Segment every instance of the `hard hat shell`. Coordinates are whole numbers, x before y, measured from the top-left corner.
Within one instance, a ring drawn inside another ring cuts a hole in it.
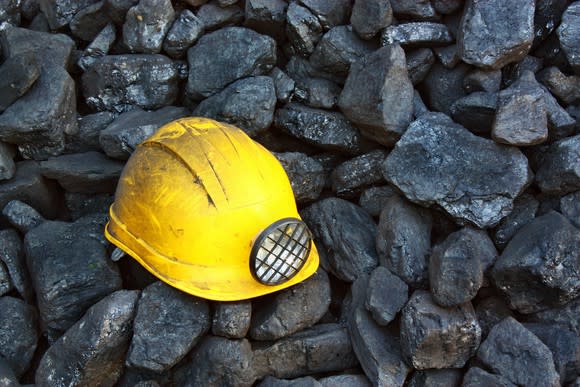
[[[236,127],[205,118],[194,117],[176,120],[162,127],[152,136],[139,145],[129,159],[121,175],[110,211],[110,219],[105,228],[105,235],[109,241],[129,254],[150,272],[165,282],[187,293],[212,300],[229,301],[247,299],[271,293],[291,286],[304,280],[317,270],[319,259],[315,245],[311,241],[310,252],[305,263],[295,276],[280,285],[268,286],[255,280],[250,267],[250,254],[255,240],[261,232],[282,218],[300,218],[288,177],[277,159],[267,150]]]

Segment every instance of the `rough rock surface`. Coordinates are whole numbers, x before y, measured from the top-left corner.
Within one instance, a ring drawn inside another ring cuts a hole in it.
[[[212,333],[217,336],[221,336],[229,338],[241,338],[245,337],[251,325],[252,305],[251,301],[240,301],[238,302],[219,302],[214,304],[213,307]]]
[[[580,75],[580,29],[579,25],[580,17],[580,3],[576,1],[569,5],[562,16],[562,20],[557,30],[559,41],[568,61],[574,70],[576,75]]]
[[[498,97],[497,93],[493,92],[474,92],[466,96],[455,101],[451,106],[450,113],[454,121],[460,124],[475,134],[480,135],[487,135],[491,132],[494,121],[496,117]]]
[[[409,200],[424,205],[437,204],[460,222],[470,222],[479,227],[493,227],[513,209],[513,201],[526,187],[530,178],[530,173],[526,158],[518,149],[499,146],[491,141],[474,135],[442,114],[433,113],[423,115],[412,123],[383,164],[383,172],[387,180],[399,188]]]
[[[156,54],[161,51],[163,40],[171,25],[175,17],[175,13],[170,0],[140,0],[138,4],[130,8],[127,12],[123,26],[123,42],[127,47],[130,52],[150,54]]]
[[[357,34],[364,39],[371,39],[382,29],[390,25],[393,19],[392,8],[389,0],[355,0],[354,2],[350,19],[350,23]]]
[[[506,378],[504,376],[490,373],[478,367],[471,367],[466,373],[463,378],[462,387],[478,387],[486,385],[490,386],[505,387],[516,387],[515,383],[512,383]]]
[[[367,186],[385,182],[380,170],[380,166],[384,160],[387,154],[382,150],[376,150],[356,157],[341,164],[334,169],[331,175],[332,187],[333,191],[339,196],[344,197],[350,197],[354,196]]]
[[[397,44],[406,47],[429,46],[444,46],[453,42],[453,38],[449,30],[445,24],[430,22],[410,22],[387,27],[383,30],[381,36],[381,43],[383,46]]]
[[[33,292],[28,271],[26,267],[25,258],[23,252],[22,240],[16,231],[12,229],[0,230],[0,260],[5,265],[12,283],[14,287],[26,301],[32,301]]]
[[[21,300],[10,296],[0,297],[0,357],[6,360],[10,365],[16,375],[20,376],[29,368],[36,349],[39,338],[38,323],[38,317],[35,308]]]
[[[560,199],[560,206],[562,214],[571,222],[577,227],[580,228],[580,190],[575,192],[571,193],[564,196]]]
[[[26,93],[38,78],[40,74],[40,69],[34,54],[30,53],[23,53],[25,54],[10,57],[6,60],[0,66],[0,113],[10,106],[13,102]]]
[[[202,35],[204,31],[204,27],[202,22],[194,13],[187,9],[185,9],[176,18],[163,41],[163,51],[173,58],[182,58],[186,53],[187,49],[195,43]]]
[[[391,196],[395,195],[395,190],[391,186],[386,185],[382,186],[370,187],[362,192],[359,198],[359,205],[365,209],[370,215],[374,217],[378,217],[385,206],[387,202]]]
[[[275,155],[282,165],[288,176],[297,202],[310,202],[319,198],[325,184],[325,172],[321,163],[314,158],[310,157],[305,154],[297,152],[285,152],[283,153],[275,153]]]
[[[366,309],[370,311],[375,321],[380,325],[387,325],[394,320],[397,314],[408,300],[408,288],[407,284],[383,266],[379,266],[372,272],[368,281],[368,287],[366,291],[366,296],[365,305]]]
[[[268,35],[272,37],[278,41],[282,41],[285,37],[285,27],[288,5],[287,1],[281,0],[249,0],[245,2],[245,16],[244,25],[260,33]]]
[[[509,241],[521,228],[534,219],[539,207],[539,201],[535,199],[532,195],[523,193],[514,202],[514,210],[498,224],[493,235],[496,245],[503,249]]]
[[[566,194],[580,189],[580,135],[571,137],[560,140],[551,145],[546,154],[542,159],[542,163],[536,174],[536,181],[542,192],[549,194],[554,193]]]
[[[318,19],[310,10],[294,2],[288,5],[288,9],[286,15],[286,32],[291,46],[291,50],[294,54],[302,56],[306,58],[312,54],[316,45],[322,36],[322,27]]]
[[[14,158],[16,154],[16,150],[14,146],[4,142],[0,142],[0,180],[9,180],[14,176],[16,169]]]
[[[16,200],[12,200],[2,209],[2,213],[8,220],[11,225],[20,231],[25,234],[27,232],[31,229],[39,225],[46,220],[32,207],[22,201]]]

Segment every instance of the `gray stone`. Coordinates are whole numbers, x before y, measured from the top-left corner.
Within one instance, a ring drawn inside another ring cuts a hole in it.
[[[365,306],[371,313],[375,321],[380,325],[387,325],[394,320],[397,314],[402,308],[408,300],[408,285],[398,277],[390,272],[386,267],[379,266],[371,273],[366,294]]]
[[[54,157],[40,163],[42,175],[48,178],[57,180],[62,187],[69,192],[92,193],[110,193],[114,192],[119,177],[124,166],[124,163],[119,161],[110,159],[100,152],[91,151],[84,153],[78,153]]]
[[[12,200],[2,209],[2,213],[8,220],[11,225],[16,228],[24,234],[33,228],[39,225],[45,221],[41,214],[32,207],[22,201],[16,200]]]
[[[212,333],[217,336],[221,336],[229,338],[241,338],[245,337],[251,325],[252,305],[251,301],[239,301],[237,302],[220,302],[214,303],[213,308]]]
[[[65,204],[70,216],[73,221],[90,214],[97,213],[108,213],[109,207],[113,203],[114,199],[113,195],[109,194],[86,194],[69,192],[65,192]]]
[[[213,2],[209,2],[209,3],[202,5],[197,12],[197,15],[202,23],[206,31],[211,31],[228,26],[234,26],[241,23],[244,18],[244,11],[239,5],[222,6]]]
[[[140,109],[134,109],[120,115],[104,129],[100,131],[99,140],[102,150],[110,157],[120,159],[128,159],[130,155],[138,145],[149,137],[165,124],[182,117],[189,115],[188,109],[180,107],[169,106],[153,111],[144,111]]]
[[[371,187],[364,190],[361,194],[359,198],[359,205],[367,211],[371,216],[375,217],[379,217],[382,210],[385,206],[390,197],[396,194],[395,190],[391,186],[385,185],[386,186]]]
[[[101,151],[101,147],[99,141],[99,133],[106,128],[116,117],[114,113],[107,111],[105,111],[78,117],[78,125],[79,129],[74,135],[67,136],[66,153],[80,153],[92,151]]]
[[[210,328],[210,313],[208,303],[204,300],[193,297],[167,285],[162,282],[157,281],[144,289],[139,300],[133,327],[133,335],[126,359],[127,366],[158,372],[166,371],[179,362],[196,344],[200,339]]]
[[[468,73],[463,80],[463,87],[466,92],[470,93],[479,91],[495,93],[499,91],[501,86],[502,76],[501,70],[485,70],[477,68]]]
[[[477,358],[487,369],[506,378],[511,382],[518,385],[560,386],[559,376],[555,370],[553,357],[549,349],[531,332],[513,318],[509,317],[493,327],[486,340],[482,342],[477,354]]]
[[[493,374],[486,371],[480,368],[476,367],[471,367],[464,376],[462,381],[461,387],[478,387],[485,386],[508,387],[516,387],[516,385],[512,383],[506,378],[500,375]]]
[[[359,61],[351,66],[342,92],[339,98],[338,105],[347,118],[360,128],[362,135],[387,146],[393,146],[411,122],[413,110],[413,86],[408,76],[404,52],[399,45],[391,45],[382,48],[364,57]]]
[[[167,57],[157,54],[126,54],[121,55],[107,55],[95,61],[82,76],[82,90],[88,106],[97,111],[107,110],[121,112],[129,110],[136,106],[146,109],[155,109],[172,104],[176,100],[178,93],[178,74],[174,63]]]
[[[274,126],[281,129],[297,138],[326,150],[337,151],[344,153],[357,153],[360,151],[362,144],[361,136],[357,128],[352,125],[341,113],[312,108],[296,103],[291,103],[275,111]]]
[[[281,379],[275,378],[271,376],[266,376],[256,387],[321,387],[321,384],[317,380],[312,377],[308,376],[289,380],[285,379]]]
[[[106,215],[81,218],[72,224],[58,221],[47,221],[29,231],[25,236],[24,243],[27,264],[36,294],[43,328],[51,333],[62,333],[72,326],[85,312],[94,303],[122,287],[122,280],[118,269],[108,256],[102,231],[106,220]]]
[[[358,365],[347,329],[341,325],[334,324],[318,324],[311,328],[274,342],[263,348],[257,348],[254,352],[254,371],[260,376],[271,375],[280,378],[294,378],[307,375],[335,372],[339,372],[350,369]]]
[[[270,77],[273,79],[276,91],[276,95],[279,102],[284,104],[289,102],[293,94],[295,87],[295,81],[283,71],[276,67],[270,72]]]
[[[457,50],[457,46],[454,44],[449,46],[441,47],[435,47],[433,50],[438,60],[442,64],[447,68],[454,68],[461,60],[458,54]]]
[[[34,161],[20,161],[16,163],[16,172],[13,178],[6,181],[0,182],[0,208],[4,208],[6,204],[12,200],[20,200],[30,205],[37,210],[44,216],[51,219],[57,215],[59,198],[56,183],[50,181],[46,179],[41,175],[39,163]]]
[[[104,6],[105,2],[103,0],[90,5],[80,10],[72,19],[69,25],[72,35],[85,41],[93,41],[99,33],[110,21],[109,17]]]
[[[245,15],[244,26],[252,29],[262,34],[268,35],[279,41],[285,40],[285,27],[288,4],[285,0],[247,0],[245,3]]]
[[[355,32],[363,39],[371,39],[384,28],[390,25],[393,19],[393,11],[389,0],[355,0],[350,18],[350,22]]]
[[[515,199],[514,204],[514,208],[511,213],[502,220],[495,229],[493,237],[496,244],[499,248],[503,249],[515,234],[524,226],[534,219],[539,207],[539,202],[531,194],[524,194]]]
[[[429,370],[415,371],[411,377],[408,384],[409,387],[438,387],[459,386],[462,379],[463,375],[461,370],[449,368],[450,369]]]
[[[138,4],[130,8],[125,17],[125,21],[123,25],[123,42],[129,52],[149,54],[156,54],[160,52],[162,47],[164,37],[168,32],[175,17],[175,13],[170,0],[140,0]]]
[[[0,298],[0,358],[4,358],[10,365],[17,376],[21,376],[30,366],[36,349],[39,337],[37,312],[32,306],[19,299],[13,297],[5,296]]]
[[[312,54],[317,44],[322,36],[322,27],[314,14],[306,8],[294,2],[289,4],[286,16],[286,34],[290,43],[291,53],[307,58]]]
[[[556,142],[550,146],[546,155],[542,158],[542,162],[536,174],[536,182],[544,194],[566,194],[580,189],[580,135],[576,135]]]
[[[184,56],[188,48],[190,47],[200,38],[204,31],[204,27],[203,23],[194,13],[187,9],[184,9],[174,21],[163,42],[163,49],[167,54],[173,58],[180,58]]]
[[[480,343],[481,333],[473,307],[469,302],[455,307],[443,308],[435,303],[430,293],[417,289],[402,311],[401,324],[401,345],[403,355],[414,368],[419,370],[433,368],[460,368],[464,366],[469,358],[475,354]]]
[[[498,97],[498,107],[492,129],[492,138],[497,142],[517,146],[524,146],[535,145],[546,141],[548,137],[547,116],[544,94],[536,80],[534,74],[529,71],[525,71],[519,79],[507,88],[499,92]]]
[[[549,348],[552,353],[556,370],[560,376],[560,380],[562,384],[573,382],[577,378],[580,373],[580,338],[575,334],[569,330],[560,326],[534,323],[525,323],[524,327],[530,331],[536,336]]]
[[[299,78],[296,82],[296,87],[295,85],[293,100],[304,103],[304,104],[314,108],[319,108],[332,109],[337,103],[342,88],[337,84],[327,79],[321,78],[310,78]]]
[[[572,223],[577,227],[580,228],[580,190],[561,197],[560,201],[560,205],[561,213]]]
[[[431,2],[436,11],[437,12],[443,14],[451,14],[458,10],[463,4],[463,0],[431,0]]]
[[[0,142],[0,180],[10,180],[14,175],[16,171],[16,166],[14,160],[17,152],[15,147],[9,143]]]
[[[174,384],[186,387],[203,386],[230,386],[251,387],[257,378],[253,363],[253,352],[249,341],[245,339],[237,340],[229,339],[217,336],[206,335],[192,352],[188,360],[180,365],[174,373]]]
[[[353,197],[360,193],[362,189],[370,185],[384,183],[384,178],[381,172],[381,166],[388,153],[382,150],[376,150],[371,152],[358,156],[343,163],[336,167],[331,175],[332,189],[337,196],[344,197]]]
[[[11,104],[27,92],[36,81],[40,74],[40,68],[35,55],[31,52],[27,52],[20,55],[9,57],[0,65],[0,113],[7,109]]]
[[[95,38],[87,47],[83,52],[77,63],[77,64],[84,72],[95,63],[100,58],[108,54],[116,40],[116,28],[113,23],[109,23],[97,34]]]
[[[472,300],[476,295],[483,283],[483,273],[492,266],[497,257],[497,252],[493,243],[485,231],[466,227],[449,235],[444,242],[434,247],[429,263],[429,279],[430,289],[434,299],[440,306],[456,306]]]
[[[549,137],[550,140],[559,140],[574,134],[580,132],[574,125],[578,125],[578,121],[561,106],[553,95],[544,87],[542,88],[544,95],[544,100],[546,107],[547,117],[548,121]]]
[[[251,325],[249,333],[254,340],[276,340],[312,326],[320,320],[326,312],[330,304],[330,285],[328,276],[324,270],[318,270],[314,275],[303,282],[288,289],[274,294],[270,297],[260,301],[254,305]]]
[[[578,269],[580,265],[580,231],[575,227],[562,215],[554,211],[536,218],[525,226],[512,238],[495,264],[492,271],[492,275],[495,285],[507,296],[510,308],[515,309],[522,313],[530,313],[562,305],[572,300],[580,295],[580,273]]]
[[[17,377],[8,361],[0,358],[0,381],[2,381],[4,387],[19,387],[21,386]]]
[[[249,136],[254,137],[269,128],[273,121],[275,107],[277,99],[273,79],[267,76],[258,76],[252,77],[244,78],[234,82],[221,91],[203,100],[193,111],[193,115],[206,117],[229,123],[244,130]]]
[[[139,292],[134,290],[120,290],[106,297],[91,307],[83,317],[77,322],[57,341],[45,352],[36,371],[35,378],[36,385],[114,385],[119,378],[123,369],[123,360],[131,338],[132,331],[131,327],[135,312]]]
[[[88,6],[97,2],[99,0],[82,0],[78,1],[64,0],[38,0],[41,10],[48,20],[51,30],[57,30],[65,27],[80,10]]]
[[[527,317],[526,321],[543,323],[561,325],[578,335],[580,335],[580,297],[560,307],[553,308],[525,316]]]
[[[398,195],[391,195],[385,204],[380,214],[376,243],[376,249],[378,253],[381,265],[387,268],[413,287],[420,287],[426,283],[428,276],[428,257],[430,253],[430,239],[432,224],[432,218],[429,211],[406,201]]]
[[[406,53],[407,67],[407,71],[410,79],[413,85],[416,85],[423,81],[429,72],[432,66],[435,62],[435,57],[432,50],[428,48],[419,48],[417,49],[410,50]]]
[[[22,242],[17,232],[13,229],[6,229],[4,230],[0,230],[0,263],[3,262],[7,270],[13,286],[27,302],[33,302],[33,291],[30,278],[26,267],[25,258],[23,253]]]
[[[580,26],[580,3],[577,1],[570,4],[564,12],[561,22],[557,30],[557,33],[561,47],[564,52],[568,62],[572,67],[576,74],[576,75],[580,75]]]
[[[488,1],[476,0],[469,0],[465,6],[462,19],[457,38],[459,53],[464,62],[483,68],[498,69],[509,63],[521,60],[530,50],[534,36],[534,20],[535,0],[519,0],[507,2],[499,0]]]
[[[498,108],[498,94],[494,92],[474,92],[459,99],[452,104],[450,113],[453,120],[468,129],[475,134],[482,135],[488,135],[491,133]]]
[[[451,107],[453,103],[467,94],[463,87],[463,81],[466,75],[469,71],[470,67],[462,63],[459,64],[452,69],[449,69],[436,61],[431,67],[429,72],[420,86],[419,90],[428,106],[432,110],[439,111],[449,115],[451,114]]]
[[[545,69],[538,74],[538,80],[555,96],[566,105],[580,103],[580,76],[574,75],[570,75],[568,76],[561,72],[559,68],[552,66]]]
[[[0,262],[0,296],[3,296],[7,294],[13,290],[13,284],[12,284],[8,270],[2,262]]]
[[[359,38],[357,34],[353,31],[351,26],[342,25],[333,28],[326,32],[320,40],[310,58],[310,62],[316,67],[323,71],[342,76],[346,76],[352,63],[356,62],[364,56],[370,53],[376,49],[376,45],[372,42],[366,41]],[[334,4],[339,2],[331,2]]]
[[[324,387],[372,387],[371,383],[365,375],[357,374],[345,374],[341,375],[337,375],[325,377],[319,379],[320,384]]]
[[[325,172],[321,163],[314,158],[310,157],[305,154],[297,152],[286,152],[284,153],[276,153],[275,155],[282,165],[289,178],[295,198],[298,203],[310,202],[318,199],[324,187],[325,181]]]
[[[453,38],[448,28],[445,24],[430,22],[409,22],[388,27],[383,30],[381,34],[381,45],[385,46],[393,44],[399,44],[404,47],[435,46],[445,46],[453,43]]]
[[[423,115],[412,123],[383,164],[383,172],[387,180],[402,190],[409,200],[424,205],[437,204],[459,222],[470,222],[481,228],[494,226],[513,209],[513,201],[528,185],[531,173],[526,158],[518,149],[499,145],[491,141],[474,135],[439,112]]]
[[[348,18],[350,14],[352,5],[350,0],[338,0],[334,1],[318,0],[300,0],[300,3],[313,12],[320,21],[322,26],[326,30],[332,29],[333,27],[348,24]]]
[[[352,282],[360,275],[371,272],[378,264],[378,259],[375,249],[376,226],[372,218],[361,208],[340,198],[327,198],[313,204],[301,212],[303,217],[315,236],[319,247],[319,251],[326,251],[326,256],[323,265],[327,265],[330,272],[338,278],[347,282]]]
[[[275,41],[268,36],[259,34],[249,29],[240,27],[228,27],[202,36],[198,42],[188,50],[189,74],[186,90],[188,96],[194,100],[200,100],[219,91],[228,84],[238,79],[245,77],[265,74],[272,69],[276,61]]]

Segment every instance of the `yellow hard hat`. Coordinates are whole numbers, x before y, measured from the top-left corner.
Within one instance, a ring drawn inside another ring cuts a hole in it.
[[[267,150],[236,127],[209,119],[196,117],[179,119],[164,126],[137,147],[129,159],[120,178],[110,212],[110,220],[104,231],[109,241],[130,255],[153,274],[165,282],[187,293],[212,300],[227,301],[242,300],[271,293],[291,286],[306,279],[316,271],[320,260],[310,232],[299,216],[289,179],[278,160]]]

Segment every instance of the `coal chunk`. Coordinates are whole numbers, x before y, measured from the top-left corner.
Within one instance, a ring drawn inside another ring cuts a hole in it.
[[[186,53],[187,49],[191,46],[200,38],[204,31],[204,27],[203,23],[191,10],[184,9],[174,21],[163,42],[163,49],[167,54],[173,58],[182,58]]]
[[[498,69],[509,63],[516,62],[524,58],[532,46],[534,35],[534,20],[535,0],[520,0],[505,2],[500,0],[486,1],[474,0],[467,3],[463,15],[457,38],[459,53],[464,62],[483,68]]]
[[[276,67],[271,71],[270,76],[274,80],[274,84],[276,89],[276,94],[277,98],[280,103],[288,103],[293,94],[295,87],[295,81],[283,71]]]
[[[376,45],[371,42],[360,39],[357,34],[353,31],[351,26],[342,25],[333,28],[324,34],[316,46],[314,51],[310,57],[310,61],[314,67],[318,68],[323,71],[335,74],[341,76],[347,76],[350,65],[376,49]]]
[[[380,263],[413,287],[417,287],[425,284],[428,276],[427,268],[431,245],[430,240],[432,225],[432,217],[429,211],[406,201],[398,195],[391,195],[380,213],[376,243],[376,248],[380,259]]]
[[[560,202],[560,208],[563,215],[572,223],[577,227],[580,228],[580,190],[561,197]]]
[[[554,211],[536,218],[525,226],[512,238],[495,264],[492,271],[492,276],[497,287],[507,295],[510,307],[524,313],[530,313],[562,305],[576,298],[580,293],[580,274],[578,270],[580,263],[580,231],[576,228],[562,215]]]
[[[123,41],[129,52],[151,54],[158,54],[161,50],[164,38],[170,28],[175,17],[175,13],[170,0],[140,0],[138,4],[130,8],[125,17],[125,21],[123,25]]]
[[[538,80],[555,96],[566,105],[580,103],[580,76],[572,75],[568,76],[560,71],[560,69],[554,66],[552,66],[545,69],[540,73],[538,75]]]
[[[470,222],[481,228],[494,226],[513,209],[513,201],[526,187],[530,179],[530,173],[526,158],[518,149],[502,147],[492,141],[477,137],[439,112],[423,115],[412,123],[383,164],[383,172],[387,180],[402,190],[409,200],[424,205],[437,204],[460,222]],[[467,146],[471,151],[464,152]]]
[[[339,324],[334,323],[330,324],[318,324],[313,327],[294,334],[288,337],[278,340],[263,348],[257,348],[254,352],[254,367],[255,373],[262,376],[267,375],[272,375],[278,378],[294,378],[307,375],[342,371],[353,368],[358,365],[347,329]]]
[[[575,128],[577,121],[571,114],[560,105],[556,99],[546,88],[542,87],[544,94],[544,101],[546,106],[546,110],[548,122],[549,136],[550,140],[558,140],[573,135],[579,131]]]
[[[29,275],[26,266],[22,243],[20,237],[16,231],[12,229],[7,229],[3,230],[0,230],[0,263],[3,263],[7,270],[12,284],[17,291],[26,301],[32,301],[33,291]]]
[[[65,331],[75,323],[92,304],[122,287],[122,283],[118,268],[109,260],[102,232],[106,220],[106,216],[95,216],[80,219],[73,223],[54,221],[45,222],[27,233],[24,240],[25,252],[28,266],[37,298],[37,302],[43,327],[58,334]]]
[[[417,49],[410,50],[406,54],[407,65],[407,69],[409,77],[413,85],[417,85],[425,79],[435,61],[435,56],[432,50],[428,48],[419,48]]]
[[[313,12],[320,21],[324,29],[328,30],[336,26],[347,24],[348,18],[349,17],[352,5],[350,0],[338,0],[334,1],[318,0],[300,0],[300,3]]]
[[[256,386],[259,387],[314,387],[321,387],[321,384],[317,380],[312,377],[308,376],[289,380],[285,379],[281,379],[275,378],[271,376],[267,376]]]
[[[3,0],[1,5],[0,14],[0,24],[6,22],[16,26],[20,25],[21,21],[21,13],[20,9],[22,4],[18,1],[7,0]]]
[[[501,248],[503,249],[512,237],[524,226],[534,219],[539,207],[539,201],[529,194],[523,194],[514,200],[514,208],[510,214],[501,221],[495,229],[494,238],[495,243]]]
[[[268,35],[279,41],[285,40],[285,26],[287,14],[287,10],[289,6],[287,2],[283,0],[247,0],[245,3],[245,16],[244,25],[262,34]]]
[[[492,327],[507,317],[514,317],[513,313],[506,304],[503,297],[497,296],[489,296],[491,297],[484,298],[478,301],[476,309],[477,318],[482,331],[482,338],[488,337],[487,336]]]
[[[492,266],[497,256],[497,252],[493,243],[485,231],[467,227],[451,234],[440,244],[434,247],[429,263],[429,282],[433,299],[441,306],[452,306],[459,305],[472,300],[476,295],[483,283],[483,275],[485,270]]]
[[[79,130],[73,135],[67,136],[67,140],[66,149],[67,153],[80,153],[92,151],[102,151],[99,142],[99,134],[104,129],[118,116],[112,112],[104,111],[96,113],[78,117],[78,122]]]
[[[0,141],[0,180],[7,180],[11,179],[14,175],[16,171],[16,166],[14,161],[14,157],[17,153],[15,147],[9,144]]]
[[[470,93],[479,91],[488,92],[497,92],[500,90],[502,78],[502,74],[501,70],[487,70],[476,68],[468,73],[463,80],[463,86],[466,92]]]
[[[81,193],[65,192],[64,196],[65,204],[70,216],[71,220],[75,221],[80,218],[87,215],[97,213],[106,214],[114,200],[113,194],[85,194]]]
[[[448,28],[445,24],[430,22],[411,22],[390,26],[384,29],[381,34],[381,45],[385,46],[394,44],[398,44],[404,47],[433,46],[446,46],[453,42],[453,38]]]
[[[138,106],[144,109],[155,109],[171,104],[176,100],[178,92],[178,74],[175,65],[168,57],[157,54],[122,54],[120,55],[107,55],[94,62],[82,76],[82,89],[87,105],[93,109],[99,111],[107,110],[117,112],[123,112]]]
[[[578,336],[580,333],[580,298],[578,298],[562,306],[549,309],[525,316],[527,317],[526,321],[560,325],[573,332]]]
[[[281,108],[276,110],[274,118],[274,125],[295,137],[311,144],[316,145],[323,149],[332,150],[347,153],[358,153],[362,146],[361,136],[359,130],[350,123],[341,113],[312,108],[296,103],[291,103]]]
[[[27,92],[38,78],[40,74],[40,68],[35,55],[31,53],[23,53],[25,54],[10,57],[0,65],[0,113],[4,111],[15,101]]]
[[[339,98],[338,105],[347,118],[360,128],[363,135],[386,146],[392,146],[406,129],[412,119],[413,107],[413,86],[408,76],[404,51],[397,45],[388,45],[364,57],[359,61],[351,66],[342,92]]]
[[[440,63],[447,68],[453,68],[459,63],[461,59],[459,58],[456,45],[450,45],[443,47],[438,47],[434,48],[435,54]]]
[[[94,40],[101,30],[108,24],[110,20],[104,5],[105,1],[100,1],[82,9],[74,16],[69,25],[72,34],[76,37],[83,40],[88,41]]]
[[[0,296],[3,296],[13,290],[13,285],[10,278],[9,273],[5,266],[1,261],[0,264]]]
[[[344,374],[342,375],[336,375],[332,376],[324,377],[318,380],[323,387],[370,387],[372,386],[368,379],[364,375],[356,374]]]
[[[0,379],[3,383],[5,387],[19,387],[20,385],[18,378],[15,374],[13,370],[11,365],[9,364],[7,360],[0,358]]]
[[[234,26],[240,23],[244,17],[244,13],[242,8],[235,4],[225,5],[219,4],[219,0],[217,4],[215,1],[203,5],[199,8],[197,15],[201,21],[206,31],[212,31],[227,26]]]
[[[435,303],[430,293],[418,289],[413,294],[406,306],[402,309],[401,326],[401,342],[402,352],[406,359],[415,369],[444,368],[462,368],[469,358],[475,354],[480,343],[481,333],[473,307],[469,302],[455,307],[443,308]]]
[[[12,226],[25,233],[45,221],[41,214],[32,207],[22,201],[16,200],[12,200],[2,209],[2,213],[8,220]]]
[[[498,108],[498,95],[494,92],[474,92],[464,97],[459,99],[452,104],[450,113],[454,121],[462,125],[475,134],[482,135],[491,133]]]
[[[307,78],[299,78],[296,82],[294,93],[294,100],[301,102],[313,108],[320,108],[331,109],[336,105],[342,88],[337,84],[330,80],[322,78],[317,78],[309,77]]]
[[[390,1],[388,0],[355,0],[353,5],[350,22],[355,32],[363,39],[371,39],[384,28],[390,25],[393,19],[393,13]]]
[[[112,47],[116,39],[116,28],[113,23],[109,23],[99,32],[95,38],[86,48],[82,53],[76,64],[85,72],[90,67],[100,58],[108,54]]]
[[[485,341],[483,341],[477,353],[477,358],[485,367],[506,378],[511,382],[518,385],[532,385],[555,386],[560,385],[559,376],[555,369],[552,353],[544,343],[512,317],[508,317],[494,327],[489,334]]]
[[[275,294],[270,298],[255,305],[249,335],[256,340],[275,340],[312,326],[321,319],[328,309],[330,302],[330,285],[328,276],[324,270],[319,270],[314,275],[303,282],[281,292]]]
[[[272,69],[276,61],[275,41],[268,36],[259,34],[249,29],[241,27],[227,27],[205,35],[192,47],[188,51],[189,73],[186,90],[189,97],[194,100],[200,100],[219,91],[228,84],[238,79],[245,77],[265,74]]]
[[[251,301],[241,301],[237,302],[218,302],[213,305],[214,308],[211,332],[217,336],[221,336],[229,338],[241,338],[245,337],[251,325],[252,305]]]
[[[573,1],[563,13],[561,22],[557,30],[557,33],[561,47],[564,52],[569,64],[570,64],[577,75],[580,75],[580,3]]]
[[[389,198],[395,194],[394,188],[386,185],[384,186],[370,187],[362,192],[359,198],[359,205],[367,211],[370,215],[374,217],[378,217],[385,206]]]
[[[471,367],[464,376],[463,381],[461,386],[464,387],[496,386],[499,387],[516,387],[516,385],[512,383],[506,378],[503,376],[490,373],[478,367]]]
[[[133,335],[126,359],[127,366],[158,372],[166,371],[179,362],[191,350],[210,327],[209,307],[206,301],[186,294],[161,282],[157,281],[144,289],[139,300],[133,327]]]
[[[268,129],[273,122],[275,105],[277,100],[275,87],[272,78],[265,76],[258,76],[241,79],[234,82],[221,91],[202,101],[193,111],[194,115],[206,117],[229,123],[244,130],[247,134],[253,137]]]
[[[368,283],[366,294],[365,306],[371,313],[375,321],[380,325],[386,325],[393,321],[398,313],[408,300],[408,285],[398,277],[390,272],[387,268],[379,265],[371,274]]]
[[[46,17],[52,30],[57,30],[69,24],[73,17],[82,9],[99,1],[97,0],[82,0],[78,1],[60,0],[39,0],[38,3],[42,12]]]
[[[154,111],[144,111],[140,109],[135,109],[120,115],[109,125],[99,133],[99,140],[101,147],[107,156],[118,159],[128,159],[130,155],[137,146],[149,137],[162,126],[172,121],[185,116],[189,114],[187,108],[168,106]]]
[[[463,376],[461,370],[449,368],[450,369],[443,369],[423,370],[414,372],[409,381],[408,387],[425,387],[432,386],[436,387],[441,386],[459,386]]]
[[[134,290],[120,290],[106,297],[91,307],[83,317],[77,322],[57,341],[45,352],[36,371],[35,380],[37,385],[113,385],[119,378],[123,369],[123,360],[131,338],[132,331],[131,327],[135,312],[139,292]]]
[[[376,150],[371,152],[358,156],[341,164],[335,168],[331,175],[332,187],[333,191],[339,196],[344,197],[351,197],[356,195],[365,187],[373,184],[384,183],[384,179],[381,172],[381,166],[387,154],[384,150]]]
[[[0,298],[0,344],[0,358],[4,358],[10,365],[16,375],[21,376],[29,367],[36,349],[39,338],[38,323],[38,317],[35,309],[23,301],[13,297],[5,296]]]
[[[338,278],[344,281],[352,282],[359,276],[365,273],[370,273],[378,264],[378,259],[375,249],[376,226],[372,218],[361,208],[345,200],[337,198],[328,198],[317,202],[302,211],[302,215],[314,234],[321,250],[325,250],[328,270]]]
[[[310,157],[305,154],[297,152],[287,152],[283,153],[276,153],[275,155],[282,165],[288,176],[297,202],[302,203],[316,200],[320,196],[325,184],[325,172],[321,163],[314,158]]]
[[[452,69],[447,68],[438,62],[435,62],[430,68],[430,70],[423,81],[418,87],[419,90],[426,103],[431,110],[439,111],[451,116],[451,107],[453,103],[467,94],[463,87],[464,78],[468,74],[470,67],[462,63],[459,64]]]
[[[286,15],[286,32],[290,45],[291,53],[307,58],[313,53],[314,49],[322,36],[322,27],[318,19],[311,11],[297,3],[290,3]]]
[[[542,192],[549,194],[554,193],[566,194],[580,189],[580,135],[576,135],[556,142],[550,146],[547,153],[542,159],[542,163],[538,170],[535,178],[538,185]]]

